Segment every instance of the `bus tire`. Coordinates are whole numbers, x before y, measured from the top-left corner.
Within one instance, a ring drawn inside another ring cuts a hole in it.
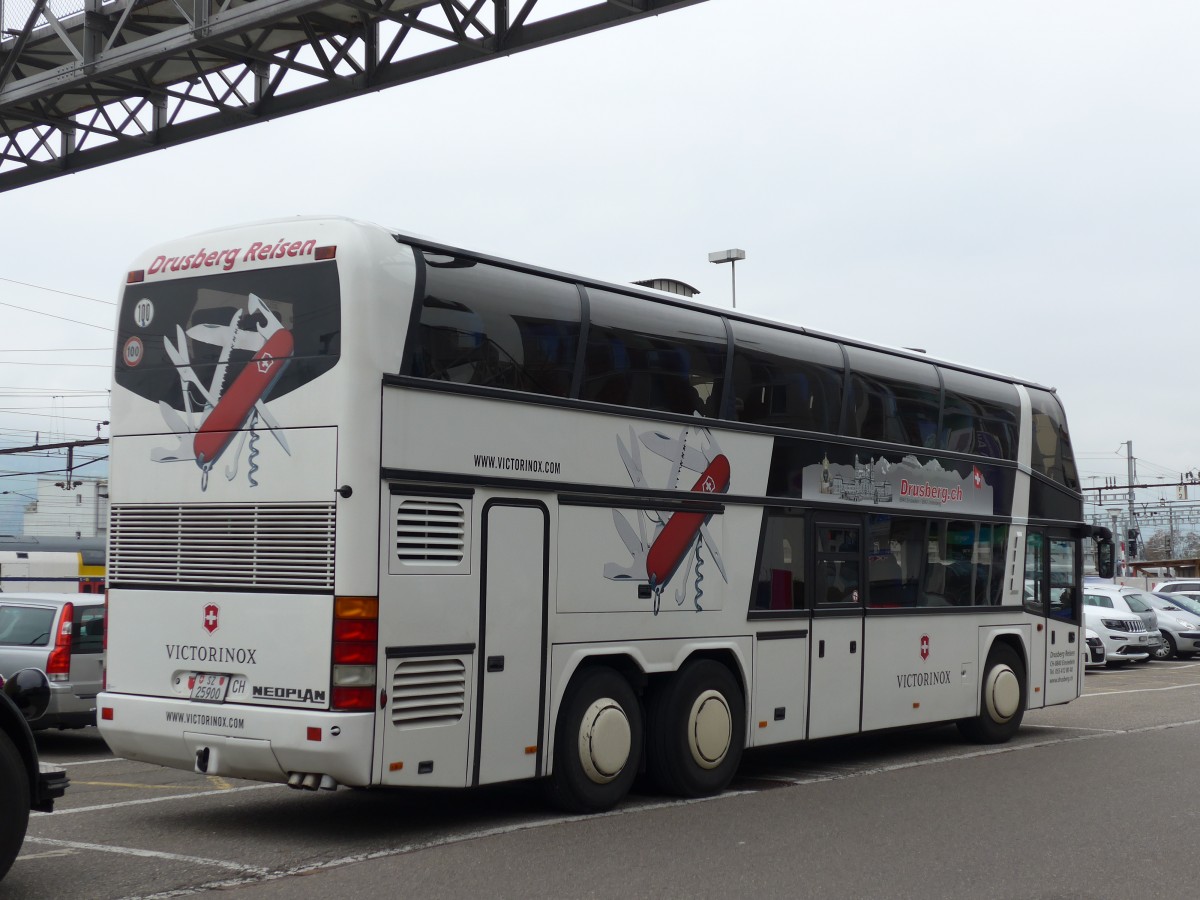
[[[998,643],[993,646],[988,656],[981,687],[980,712],[973,718],[958,720],[957,725],[964,738],[979,743],[1004,743],[1016,734],[1020,726],[1026,706],[1026,690],[1025,669],[1017,653],[1008,644]]]
[[[702,659],[687,665],[650,696],[648,707],[647,769],[652,780],[661,791],[678,796],[695,797],[719,793],[728,785],[740,764],[745,738],[745,702],[737,680],[727,667],[713,660]]]
[[[30,786],[21,755],[7,734],[0,727],[0,880],[6,874],[19,852],[26,832],[30,808]]]
[[[591,813],[611,809],[626,796],[637,774],[643,737],[642,713],[638,699],[626,679],[613,669],[601,666],[588,668],[573,678],[563,699],[557,721],[553,771],[548,784],[551,800],[562,810],[577,813]]]

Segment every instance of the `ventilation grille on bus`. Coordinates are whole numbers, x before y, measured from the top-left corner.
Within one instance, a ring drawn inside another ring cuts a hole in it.
[[[239,589],[333,591],[335,519],[334,504],[318,504],[166,506],[124,505],[111,507],[109,543],[109,582],[131,587],[142,585]]]
[[[392,679],[391,718],[393,725],[410,728],[452,724],[460,721],[464,713],[466,698],[465,664],[459,659],[444,659],[416,659],[401,661],[397,666]]]
[[[437,499],[405,499],[396,509],[396,559],[403,564],[427,566],[455,566],[461,563],[464,555],[466,520],[463,506],[457,502]]]

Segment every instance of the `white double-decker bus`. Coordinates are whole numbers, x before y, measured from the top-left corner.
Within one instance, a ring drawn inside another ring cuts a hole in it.
[[[686,302],[681,298],[499,260],[345,219],[299,218],[210,232],[161,245],[136,258],[126,279],[118,324],[112,416],[107,688],[99,700],[101,733],[117,755],[224,776],[284,782],[296,787],[456,786],[542,778],[566,809],[599,811],[620,801],[641,769],[667,793],[694,797],[726,787],[745,748],[947,721],[976,741],[1008,740],[1029,708],[1068,702],[1080,694],[1082,541],[1097,540],[1100,560],[1111,563],[1111,539],[1086,525],[1064,414],[1055,393],[1035,384]]]

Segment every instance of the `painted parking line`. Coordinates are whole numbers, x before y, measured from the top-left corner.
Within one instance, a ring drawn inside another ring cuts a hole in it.
[[[194,792],[169,796],[163,796],[73,808],[62,808],[50,813],[32,812],[31,817],[51,816],[58,818],[66,815],[102,811],[119,808],[143,805],[153,803],[191,799],[208,796],[226,796],[233,793],[285,787],[285,785],[273,783],[264,783],[226,789]]]
[[[25,843],[33,843],[73,851],[91,851],[211,866],[230,870],[247,875],[262,876],[269,874],[269,869],[229,861],[136,848],[26,836]]]

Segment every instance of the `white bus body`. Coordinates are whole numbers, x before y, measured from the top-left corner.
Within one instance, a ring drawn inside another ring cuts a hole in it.
[[[980,740],[1006,740],[1027,708],[1070,701],[1080,693],[1079,543],[1087,531],[1060,407],[1044,389],[701,308],[663,295],[495,261],[346,220],[300,218],[208,233],[158,246],[133,261],[120,314],[113,395],[107,688],[99,700],[101,733],[117,755],[221,775],[315,786],[466,786],[546,776],[566,808],[599,810],[620,800],[642,762],[664,790],[703,794],[726,785],[745,747],[952,720]],[[761,341],[811,342],[838,393],[827,404],[838,434],[778,418],[826,403],[798,374],[768,386]],[[903,368],[935,398],[924,447],[883,442],[869,429],[908,423],[907,412],[871,410],[881,397],[910,402],[871,373],[880,366]]]

